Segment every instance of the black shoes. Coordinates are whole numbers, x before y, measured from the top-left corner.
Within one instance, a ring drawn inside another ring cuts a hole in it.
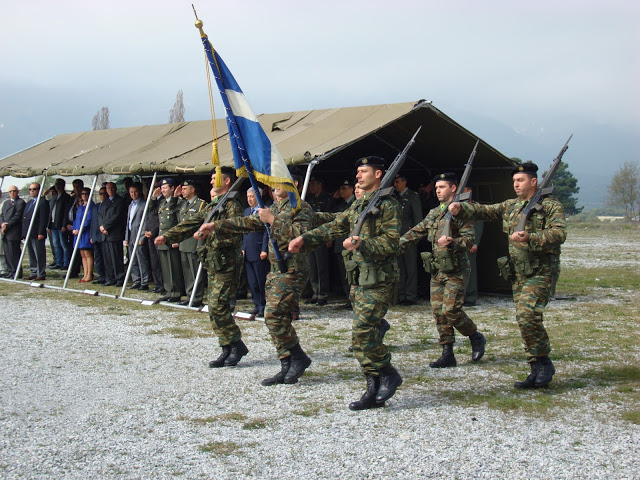
[[[397,388],[402,385],[403,379],[395,368],[390,364],[389,364],[379,370],[380,384],[375,398],[375,402],[381,405],[395,394]]]
[[[262,380],[261,384],[264,386],[270,386],[278,384],[283,384],[286,375],[290,367],[291,361],[291,356],[288,356],[280,360],[281,364],[281,370],[273,376]]]
[[[139,288],[138,286],[138,290],[143,291],[147,291],[149,290],[149,286],[145,284],[142,285],[141,284]]]
[[[304,301],[305,306],[306,305],[313,305],[317,304],[318,300],[315,298],[311,298]]]
[[[133,284],[129,287],[127,287],[128,290],[133,289],[140,289],[141,285],[140,283],[135,283]]]
[[[236,366],[242,358],[244,356],[249,352],[248,349],[242,340],[238,340],[237,342],[230,344],[230,352],[228,356],[224,361],[224,366]]]
[[[306,354],[302,349],[299,343],[290,349],[291,353],[291,361],[290,366],[284,378],[284,384],[290,384],[297,383],[298,379],[312,363],[311,359]]]
[[[163,287],[158,286],[154,286],[153,290],[151,291],[154,293],[166,293],[166,292]]]
[[[327,299],[318,299],[316,303],[319,306],[324,306],[328,304]]]
[[[229,357],[231,349],[231,345],[226,345],[222,347],[222,351],[218,358],[209,362],[209,367],[212,368],[219,368],[224,366],[224,364],[225,360]]]
[[[537,375],[535,381],[535,388],[543,388],[547,387],[552,380],[553,376],[555,373],[555,368],[552,362],[548,356],[543,357],[538,357],[537,363],[538,363],[537,371]]]
[[[471,357],[473,362],[477,362],[484,356],[485,350],[486,338],[480,332],[476,331],[475,333],[469,336],[470,341],[472,349],[472,355]]]
[[[112,280],[110,281],[108,281],[102,284],[105,286],[116,286],[116,281]]]
[[[188,306],[189,304],[189,300],[182,300],[177,302],[177,305],[184,306]]]
[[[453,353],[453,344],[443,344],[443,351],[441,356],[438,360],[434,361],[429,364],[430,368],[441,368],[456,367],[457,363],[455,357]]]
[[[543,388],[547,387],[551,381],[553,376],[555,373],[555,368],[552,362],[548,356],[543,357],[539,357],[534,361],[529,363],[531,372],[524,381],[515,382],[514,387],[520,389]]]
[[[380,408],[384,406],[384,402],[376,403],[376,397],[380,384],[380,378],[377,376],[365,374],[366,382],[366,390],[360,399],[349,404],[349,409],[356,411],[375,408]]]

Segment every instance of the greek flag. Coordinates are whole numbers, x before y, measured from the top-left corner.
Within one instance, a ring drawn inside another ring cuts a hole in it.
[[[290,203],[293,208],[297,208],[300,197],[282,156],[267,136],[250,106],[242,90],[222,59],[213,48],[206,35],[202,37],[203,45],[221,95],[226,112],[226,117],[234,160],[234,164],[238,175],[251,178],[253,174],[256,180],[271,187],[284,189],[288,192]]]

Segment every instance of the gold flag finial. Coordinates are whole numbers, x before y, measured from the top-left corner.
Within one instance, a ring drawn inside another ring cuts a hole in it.
[[[196,10],[194,5],[192,3],[192,8],[194,12],[194,14],[196,18],[194,25],[199,29],[201,37],[205,36],[205,34],[203,30],[203,22],[198,18]]]

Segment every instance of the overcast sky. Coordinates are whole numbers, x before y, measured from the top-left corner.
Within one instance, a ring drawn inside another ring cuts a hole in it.
[[[640,132],[640,1],[555,0],[342,1],[326,0],[321,2],[237,0],[233,2],[199,1],[195,6],[212,43],[231,70],[257,113],[401,102],[426,98],[446,113],[459,110],[489,117],[533,138],[549,127],[569,134],[576,123],[587,119],[631,132]],[[104,104],[110,108],[112,128],[166,122],[177,91],[183,89],[187,120],[207,119],[209,114],[203,54],[190,2],[175,0],[45,1],[22,0],[0,4],[0,158],[59,133],[91,129],[91,118]]]

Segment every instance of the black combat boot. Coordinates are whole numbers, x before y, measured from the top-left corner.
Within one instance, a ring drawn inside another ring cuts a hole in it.
[[[243,356],[244,356],[248,353],[248,349],[242,340],[238,340],[230,345],[230,352],[228,356],[224,362],[224,366],[236,366]]]
[[[384,407],[384,402],[378,403],[376,402],[375,398],[379,388],[380,381],[378,376],[367,374],[365,375],[366,381],[366,390],[360,399],[349,404],[349,409],[355,411],[376,408]]]
[[[231,346],[230,345],[226,345],[222,347],[222,351],[219,357],[216,359],[209,362],[209,367],[212,368],[219,368],[224,366],[225,361],[229,356],[231,350]]]
[[[298,379],[312,363],[311,359],[306,354],[302,349],[299,343],[290,349],[291,353],[291,364],[285,376],[284,381],[285,384],[292,384],[296,383]]]
[[[383,318],[381,319],[380,328],[380,343],[382,343],[384,339],[385,334],[387,333],[390,328],[390,325],[387,320]]]
[[[376,403],[382,404],[394,395],[398,387],[402,385],[403,379],[395,368],[390,364],[389,364],[379,370],[380,384],[375,399]]]
[[[477,362],[484,356],[485,350],[486,338],[480,332],[476,331],[476,332],[469,336],[470,341],[472,349],[472,354],[471,358],[473,362]]]
[[[538,364],[537,375],[535,379],[535,388],[543,388],[548,386],[551,381],[553,376],[555,373],[555,368],[552,362],[548,356],[538,357],[537,362]]]
[[[457,363],[455,357],[453,353],[453,344],[443,344],[443,351],[441,356],[438,360],[434,361],[429,364],[430,368],[439,368],[456,367]]]
[[[516,382],[515,381],[514,388],[525,389],[535,388],[535,381],[537,376],[538,370],[538,361],[533,361],[529,363],[531,372],[525,380]]]
[[[290,367],[291,361],[291,356],[288,356],[280,360],[281,364],[281,370],[275,375],[265,379],[260,383],[264,386],[270,386],[284,383],[284,378]]]

